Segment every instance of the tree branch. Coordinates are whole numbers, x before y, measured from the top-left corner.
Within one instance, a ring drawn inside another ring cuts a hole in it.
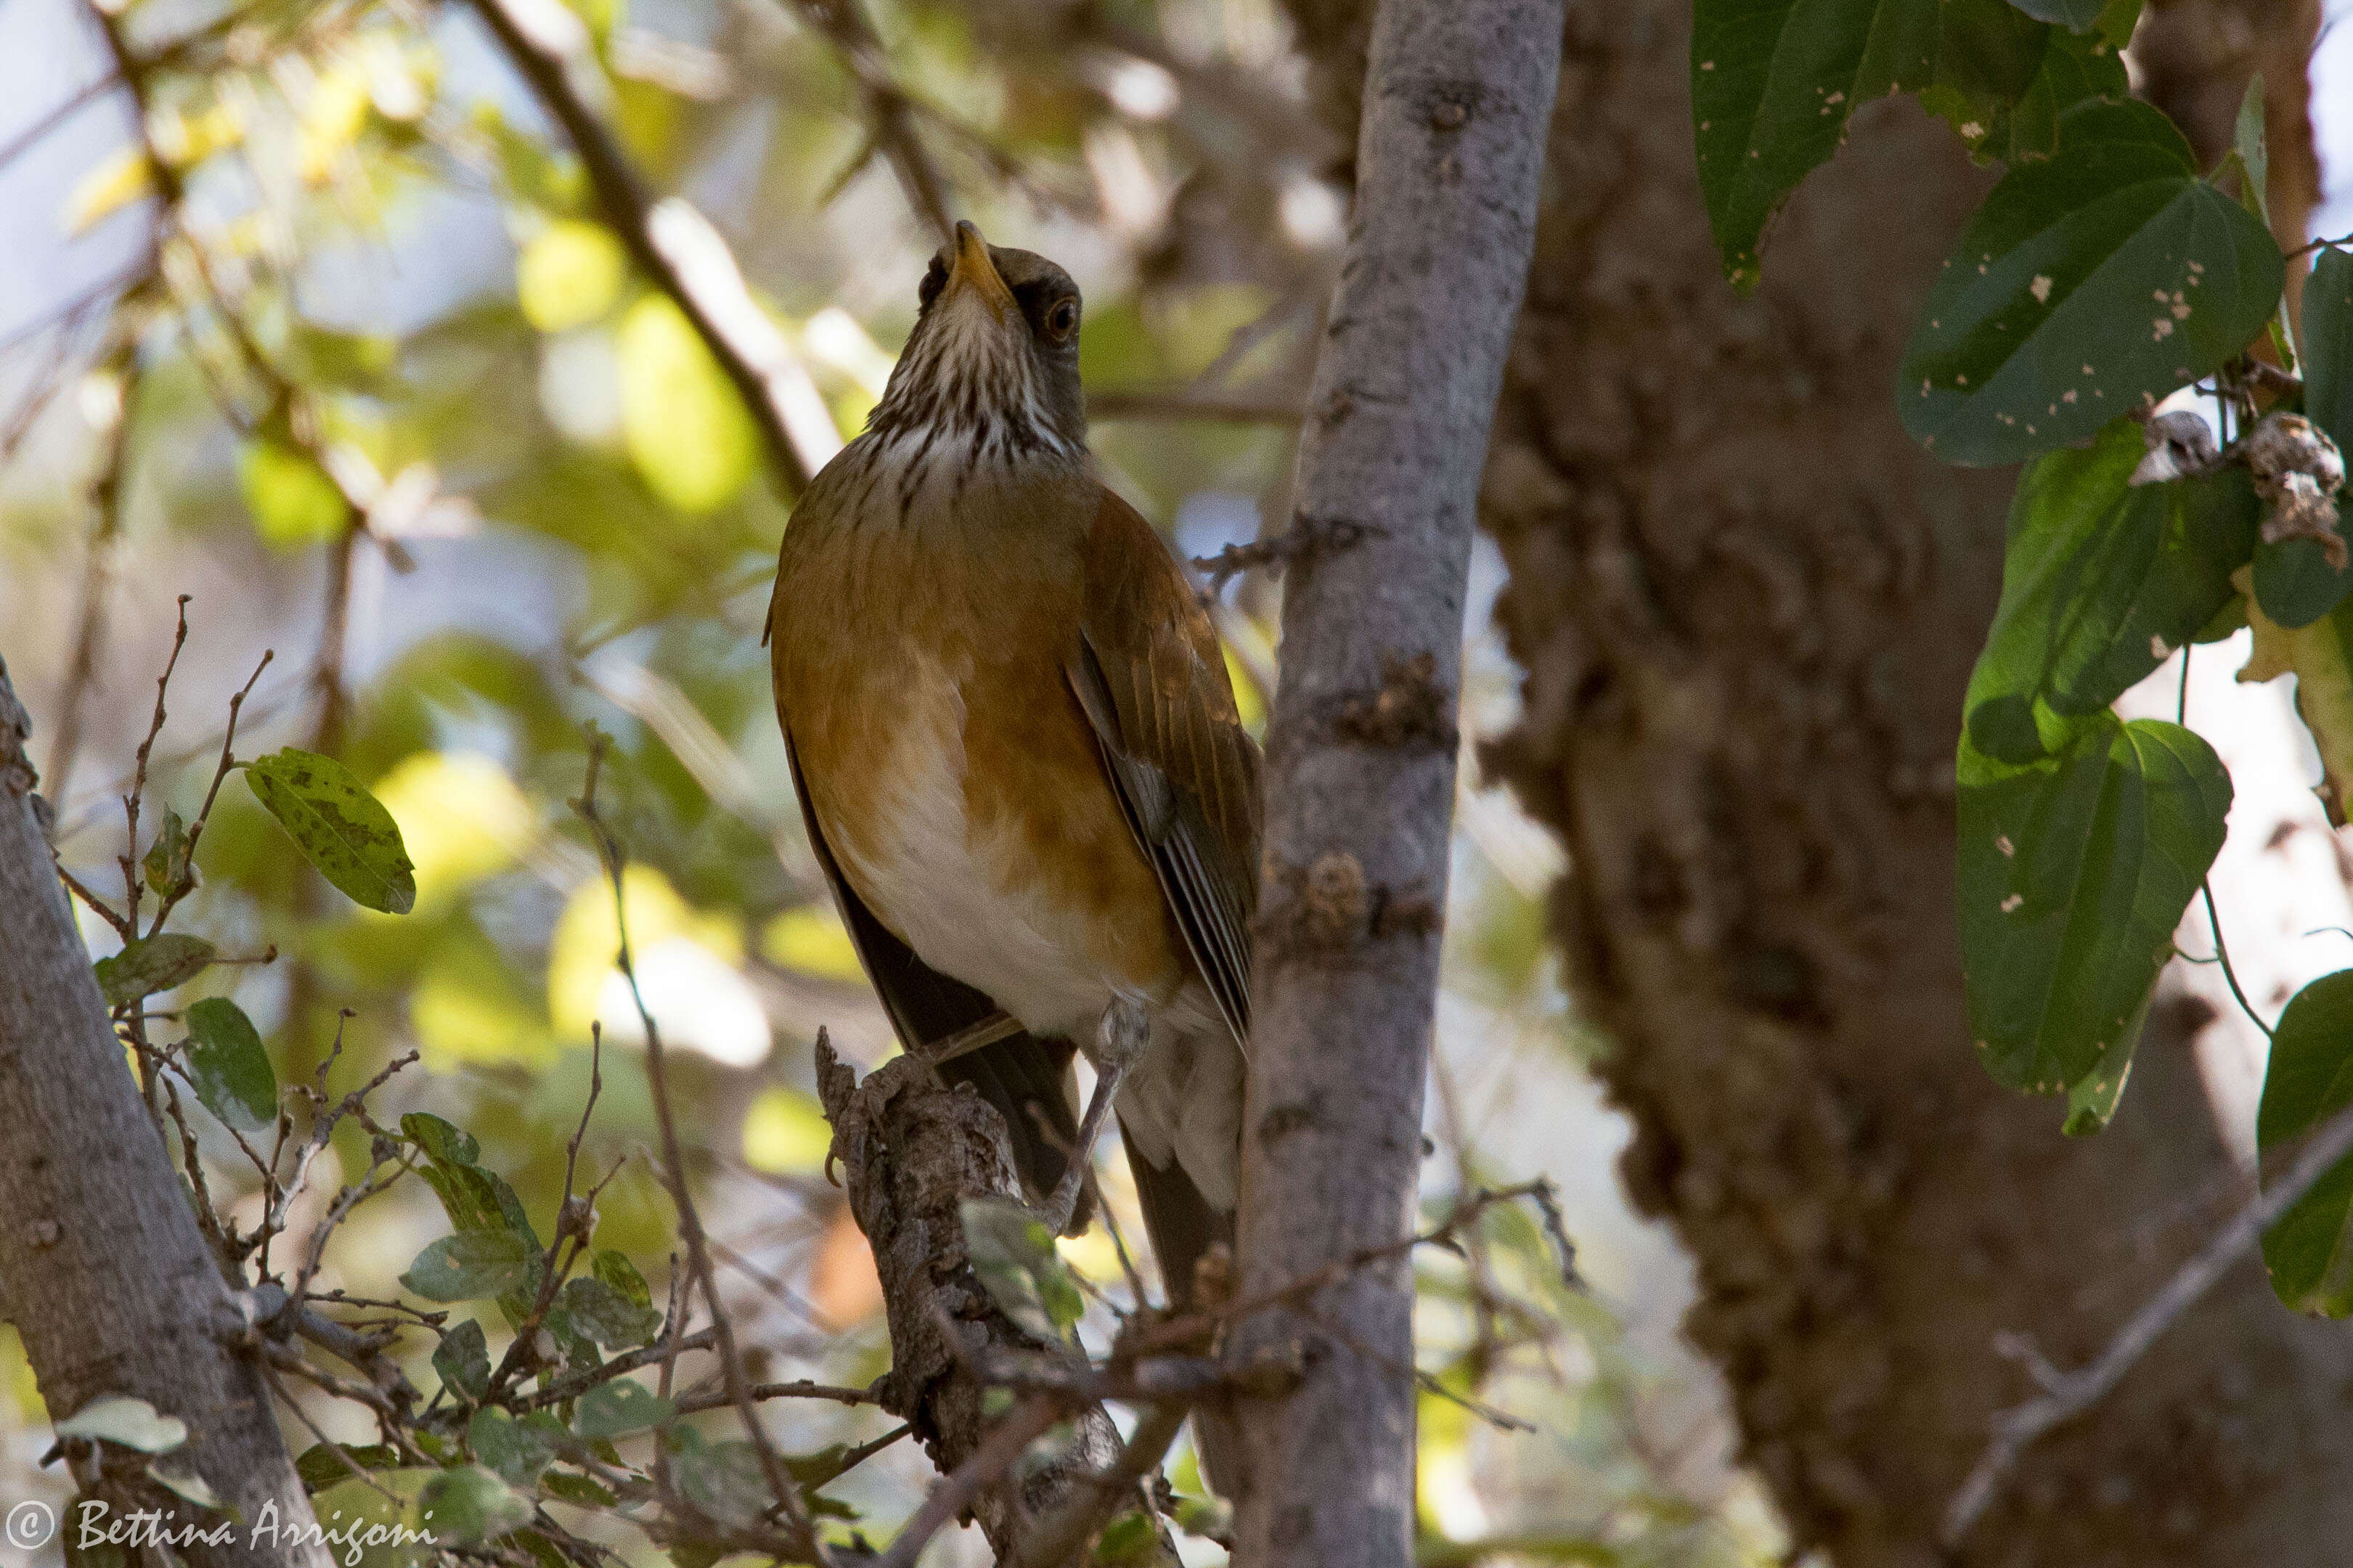
[[[611,96],[585,24],[558,0],[476,0],[476,6],[517,70],[578,152],[601,213],[640,268],[685,313],[738,390],[791,489],[800,489],[842,445],[822,397],[782,335],[750,293],[734,257],[710,221],[681,197],[653,198],[602,113]]]
[[[1947,1548],[1957,1547],[1989,1507],[2024,1449],[2048,1430],[2087,1411],[2109,1393],[2150,1347],[2235,1263],[2256,1246],[2263,1233],[2353,1151],[2353,1108],[2347,1108],[2320,1128],[2286,1173],[2235,1215],[2118,1330],[2096,1361],[2072,1372],[2059,1372],[2029,1349],[2035,1375],[2045,1390],[2040,1396],[1996,1415],[1986,1450],[1948,1506],[1941,1536]]]
[[[1455,784],[1461,643],[1477,489],[1505,355],[1525,285],[1563,27],[1562,0],[1381,0],[1373,24],[1349,240],[1303,427],[1297,500],[1299,516],[1362,530],[1349,549],[1306,552],[1289,563],[1283,606],[1282,665],[1268,741],[1267,804],[1242,1165],[1239,1296],[1261,1297],[1353,1257],[1403,1241],[1414,1206]],[[1240,1364],[1296,1356],[1306,1375],[1286,1397],[1237,1402],[1247,1450],[1234,1561],[1243,1568],[1335,1563],[1394,1568],[1410,1563],[1415,1489],[1410,1267],[1401,1251],[1387,1263],[1346,1270],[1307,1313],[1286,1304],[1237,1321],[1228,1353]]]
[[[0,665],[0,1098],[12,1110],[0,1132],[0,1207],[8,1237],[0,1249],[0,1316],[16,1325],[51,1415],[64,1416],[103,1394],[132,1395],[187,1421],[190,1436],[173,1458],[195,1468],[249,1521],[268,1508],[282,1524],[309,1528],[313,1515],[276,1426],[259,1367],[230,1346],[243,1321],[135,1089],[58,878],[35,805],[36,774],[26,751],[30,724]],[[229,1531],[223,1545],[193,1542],[183,1550],[194,1568],[241,1568],[266,1563],[328,1568],[322,1543],[257,1551],[246,1531]],[[99,1494],[119,1506],[157,1506],[161,1493],[111,1479]]]

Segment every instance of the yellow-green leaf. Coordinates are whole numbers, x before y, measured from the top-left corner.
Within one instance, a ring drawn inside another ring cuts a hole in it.
[[[751,477],[757,460],[757,435],[733,388],[685,316],[667,297],[650,296],[629,308],[617,334],[625,440],[629,456],[648,487],[663,500],[682,512],[706,512],[728,502]]]
[[[413,868],[392,815],[338,762],[322,755],[290,748],[249,763],[245,774],[256,795],[288,831],[309,861],[337,889],[365,907],[387,913],[406,913],[415,904],[416,892]]]
[[[112,214],[152,193],[151,163],[142,147],[130,146],[120,150],[97,164],[78,182],[68,202],[63,223],[69,236],[79,236]]]
[[[2295,704],[2316,747],[2325,772],[2319,793],[2332,826],[2344,826],[2348,819],[2348,792],[2353,792],[2353,600],[2345,601],[2330,613],[2306,626],[2290,630],[2271,620],[2249,594],[2247,612],[2253,637],[2251,656],[2236,678],[2242,682],[2261,683],[2292,672],[2296,678]],[[2245,584],[2250,573],[2243,567],[2234,581]]]
[[[351,515],[345,497],[322,467],[300,447],[258,436],[244,442],[238,455],[238,475],[241,492],[261,538],[275,548],[292,549],[338,537]]]
[[[594,321],[607,313],[617,299],[627,273],[626,255],[617,240],[603,226],[578,220],[564,220],[552,224],[522,247],[517,261],[517,281],[520,308],[527,321],[543,332],[559,332]]]

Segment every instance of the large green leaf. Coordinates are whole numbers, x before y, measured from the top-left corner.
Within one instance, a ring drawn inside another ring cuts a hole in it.
[[[2299,1142],[2353,1101],[2353,969],[2316,979],[2291,1000],[2277,1023],[2258,1115],[2258,1145],[2264,1166],[2290,1164]],[[2353,1312],[2353,1245],[2348,1245],[2348,1222],[2353,1215],[2353,1157],[2339,1163],[2264,1233],[2262,1250],[2274,1290],[2284,1304],[2306,1311],[2339,1318]]]
[[[2253,551],[2260,523],[2260,505],[2244,471],[2233,467],[2200,479],[2131,486],[2127,480],[2147,449],[2139,426],[2126,418],[2108,426],[2089,448],[2048,453],[2022,474],[2011,508],[2000,605],[1970,682],[1966,709],[1969,739],[1986,755],[2008,763],[2028,763],[2063,742],[2070,723],[2098,713],[2199,631],[2236,593],[2230,575]]]
[[[1981,153],[2010,151],[2012,112],[2025,131],[2024,150],[2048,154],[2058,112],[2087,96],[2124,97],[2128,89],[2117,46],[2127,37],[2140,0],[2108,0],[2089,5],[2099,29],[2081,38],[2031,18],[2006,0],[1696,0],[1691,59],[1697,160],[1704,195],[1728,279],[1750,287],[1759,277],[1757,247],[1766,224],[1809,172],[1834,154],[1855,107],[1893,91],[1914,91]]]
[[[2252,215],[2198,175],[2189,144],[2161,112],[2144,103],[2083,102],[2060,116],[2055,155],[2013,167],[1980,208],[1931,289],[1901,370],[1898,402],[1908,431],[1948,462],[1984,465],[2016,461],[2086,437],[2116,417],[2211,372],[2263,331],[2282,286],[2283,262],[2276,244]]]
[[[415,903],[414,867],[405,849],[398,826],[382,804],[340,763],[320,754],[288,748],[248,763],[245,775],[257,796],[286,829],[309,861],[337,889],[366,908],[395,914],[407,912]]]
[[[437,1195],[452,1226],[459,1231],[508,1231],[524,1239],[534,1258],[533,1269],[521,1288],[501,1294],[498,1304],[510,1324],[519,1326],[528,1314],[538,1282],[536,1260],[543,1250],[533,1226],[512,1188],[496,1173],[478,1166],[479,1146],[475,1138],[441,1118],[426,1112],[411,1112],[401,1117],[401,1131],[427,1158],[419,1173]]]
[[[192,1005],[186,1016],[190,1036],[187,1054],[189,1076],[201,1103],[228,1126],[248,1133],[274,1126],[278,1117],[277,1089],[273,1068],[258,1030],[238,1006],[227,998],[207,998]]]
[[[1060,1343],[1084,1311],[1084,1299],[1046,1226],[1022,1205],[1002,1198],[967,1197],[960,1205],[967,1251],[974,1271],[998,1307],[1016,1324],[1045,1342]]]
[[[2125,1039],[2171,946],[2172,933],[2223,840],[2232,792],[2228,775],[2206,742],[2175,724],[2100,716],[2060,755],[2017,767],[1986,756],[1964,739],[1959,753],[1959,925],[1971,1030],[1986,1067],[2001,1083],[2033,1092],[2057,1094],[2096,1076],[2110,1050]]]

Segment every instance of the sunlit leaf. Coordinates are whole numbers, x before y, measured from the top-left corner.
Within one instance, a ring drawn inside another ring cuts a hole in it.
[[[568,219],[551,223],[522,248],[517,262],[518,298],[522,315],[541,332],[560,332],[605,316],[616,302],[627,276],[627,256],[618,241],[600,224]]]
[[[118,150],[88,172],[73,189],[63,216],[63,225],[69,236],[79,236],[116,212],[153,193],[152,169],[144,149],[133,144]]]
[[[2348,600],[2305,627],[2286,628],[2271,620],[2259,605],[2251,606],[2248,616],[2253,632],[2250,658],[2236,678],[2242,682],[2264,682],[2287,673],[2295,676],[2294,700],[2297,712],[2311,735],[2324,771],[2320,795],[2332,826],[2343,826],[2353,816],[2353,600]]]
[[[634,304],[624,316],[616,340],[620,363],[624,437],[630,458],[648,488],[681,512],[700,513],[723,506],[741,490],[756,468],[758,436],[735,391],[691,323],[668,298],[653,294]]]
[[[353,515],[347,499],[328,474],[308,453],[286,442],[258,436],[245,438],[238,449],[237,467],[240,491],[261,539],[276,548],[291,549],[339,538],[350,523]]]
[[[181,1418],[158,1413],[148,1401],[132,1396],[110,1394],[92,1399],[52,1427],[57,1437],[102,1441],[152,1455],[170,1452],[186,1443],[189,1427]]]
[[[780,912],[763,928],[760,934],[761,952],[774,963],[807,973],[848,982],[862,982],[864,973],[857,951],[836,912],[828,907],[804,905]]]
[[[200,1102],[228,1126],[248,1133],[275,1126],[278,1118],[277,1086],[272,1064],[256,1027],[234,1001],[216,996],[198,1001],[188,1008],[188,1073]]]
[[[247,780],[266,808],[280,821],[313,867],[332,885],[364,907],[389,913],[404,913],[413,907],[417,889],[398,826],[383,805],[340,763],[322,755],[289,748],[252,761],[245,769]]]
[[[742,1136],[744,1159],[756,1169],[772,1173],[807,1174],[822,1169],[831,1147],[832,1131],[818,1106],[806,1093],[783,1086],[773,1086],[761,1091],[745,1110]]]
[[[111,1006],[127,1005],[157,992],[169,990],[195,977],[215,960],[216,949],[210,942],[188,933],[165,932],[129,942],[120,952],[97,962],[94,968],[102,995]]]

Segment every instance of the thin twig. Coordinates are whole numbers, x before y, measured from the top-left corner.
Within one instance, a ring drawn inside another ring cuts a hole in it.
[[[818,1568],[834,1568],[833,1553],[814,1530],[802,1492],[790,1477],[757,1415],[751,1384],[719,1293],[706,1237],[689,1188],[668,1085],[665,1050],[657,1024],[642,996],[628,938],[624,891],[625,856],[618,840],[600,817],[596,796],[599,772],[609,741],[592,729],[584,794],[570,804],[595,837],[613,892],[617,943],[616,965],[627,983],[646,1038],[647,1071],[670,1186],[692,1276],[708,1307],[730,1398],[758,1456],[764,1478]],[[502,0],[481,0],[487,9],[497,10]]]
[[[2086,1411],[2112,1389],[2160,1336],[2260,1239],[2262,1233],[2307,1193],[2353,1149],[2353,1108],[2347,1108],[2321,1127],[2289,1170],[2275,1183],[2245,1206],[2121,1327],[2096,1360],[2073,1372],[2042,1369],[2043,1394],[1994,1416],[1989,1445],[1947,1510],[1941,1536],[1947,1549],[1957,1545],[1983,1515],[2025,1448],[2048,1430]]]
[[[1003,1419],[955,1470],[934,1484],[916,1513],[908,1521],[887,1551],[873,1561],[870,1568],[912,1568],[936,1531],[969,1507],[983,1489],[1005,1474],[1034,1441],[1052,1427],[1062,1415],[1062,1404],[1054,1398],[1039,1394],[1029,1399]]]
[[[1158,1466],[1184,1424],[1187,1407],[1184,1403],[1173,1401],[1148,1406],[1114,1463],[1103,1471],[1074,1477],[1071,1492],[1058,1508],[1024,1534],[1015,1563],[1017,1568],[1060,1568],[1075,1560],[1089,1540],[1114,1515],[1123,1500],[1145,1501],[1139,1486]]]

